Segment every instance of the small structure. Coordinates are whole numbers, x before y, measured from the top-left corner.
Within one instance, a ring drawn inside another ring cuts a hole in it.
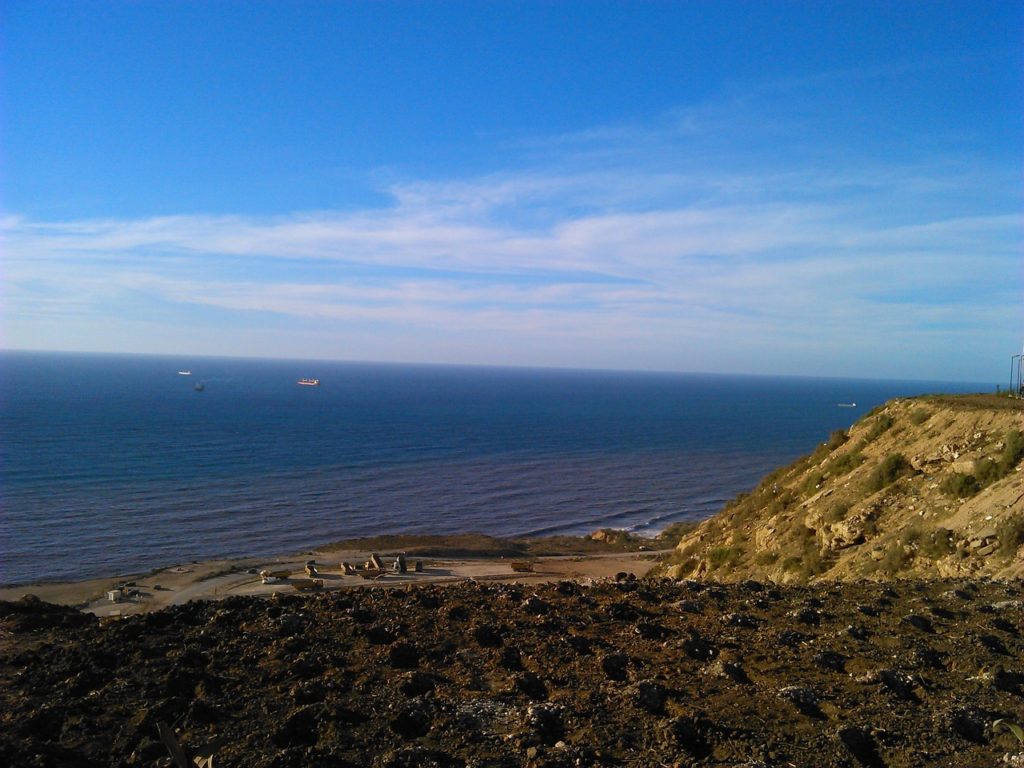
[[[367,570],[385,570],[385,564],[378,554],[372,553],[369,560],[366,565]]]

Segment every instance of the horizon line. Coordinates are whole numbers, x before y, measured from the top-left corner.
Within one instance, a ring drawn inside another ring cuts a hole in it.
[[[488,369],[494,370],[599,373],[630,373],[634,374],[769,378],[880,382],[903,382],[972,385],[981,385],[987,382],[969,380],[947,379],[852,376],[813,374],[734,372],[710,371],[554,366],[517,364],[477,363],[434,361],[373,360],[342,358],[311,358],[197,353],[114,351],[98,350],[37,349],[0,347],[0,354],[42,354],[121,357],[190,358],[262,362],[328,363],[412,367],[434,367]]]

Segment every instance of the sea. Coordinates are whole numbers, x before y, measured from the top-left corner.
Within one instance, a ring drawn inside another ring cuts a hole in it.
[[[296,551],[340,539],[388,533],[440,534],[472,531],[501,536],[582,535],[607,526],[653,536],[673,522],[705,519],[773,469],[798,457],[889,398],[922,393],[988,391],[986,385],[913,381],[568,370],[24,352],[0,352],[0,585],[123,574],[213,557],[268,555]],[[300,386],[300,378],[319,378],[319,386]]]

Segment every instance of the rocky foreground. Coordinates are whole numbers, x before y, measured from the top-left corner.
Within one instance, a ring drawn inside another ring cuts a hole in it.
[[[172,765],[158,728],[164,723],[189,759],[210,757],[220,766],[676,766],[990,766],[1024,764],[1024,747],[1000,719],[1024,723],[1024,586],[1019,581],[962,581],[826,584],[782,587],[749,581],[731,584],[626,580],[588,585],[569,581],[540,586],[468,583],[394,590],[353,590],[307,597],[241,598],[194,603],[104,623],[86,614],[31,599],[0,604],[0,764],[12,766]]]

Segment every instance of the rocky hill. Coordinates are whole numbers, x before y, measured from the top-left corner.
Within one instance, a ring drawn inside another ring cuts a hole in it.
[[[755,490],[732,501],[725,509],[683,536],[666,570],[671,576],[734,580],[753,578],[789,583],[836,579],[972,576],[1017,577],[1024,575],[1024,436],[1024,401],[991,395],[935,396],[894,400],[868,414],[846,431],[836,431],[815,452],[767,476]]]

